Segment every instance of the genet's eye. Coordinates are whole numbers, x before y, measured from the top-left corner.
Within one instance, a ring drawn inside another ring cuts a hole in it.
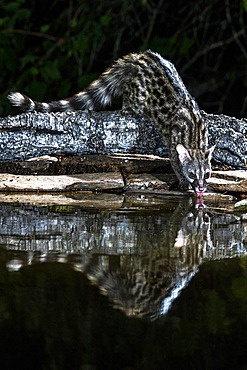
[[[194,173],[190,172],[189,177],[191,179],[195,179],[195,177],[196,177]]]
[[[210,177],[209,172],[207,172],[204,177],[205,179],[209,179],[209,175]]]

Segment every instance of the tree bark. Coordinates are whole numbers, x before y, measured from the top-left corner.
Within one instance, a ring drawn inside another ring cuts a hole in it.
[[[73,155],[98,154],[126,153],[149,154],[167,157],[167,149],[160,135],[153,125],[144,118],[138,118],[121,111],[105,112],[98,112],[78,111],[76,112],[52,113],[28,113],[0,118],[0,162],[6,162],[23,161],[35,157],[60,153]],[[213,156],[215,161],[222,165],[227,165],[239,169],[245,169],[247,156],[247,120],[220,115],[208,114],[202,111],[202,115],[209,127],[209,145],[217,144]]]

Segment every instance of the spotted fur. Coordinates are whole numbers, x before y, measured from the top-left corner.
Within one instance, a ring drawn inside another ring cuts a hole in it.
[[[210,164],[213,148],[208,149],[208,134],[206,125],[201,115],[197,104],[187,90],[173,64],[156,53],[149,51],[138,53],[132,53],[119,59],[96,80],[83,91],[67,99],[45,103],[37,102],[18,92],[9,94],[9,99],[13,105],[18,107],[23,111],[38,111],[42,112],[67,111],[83,109],[96,110],[111,104],[113,98],[117,96],[123,96],[123,109],[134,113],[140,116],[144,116],[154,124],[161,134],[168,146],[171,164],[177,176],[182,190],[191,186],[198,195],[202,195],[206,188],[206,179],[210,177],[211,169]]]

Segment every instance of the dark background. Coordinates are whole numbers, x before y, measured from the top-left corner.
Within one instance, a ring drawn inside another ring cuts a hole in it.
[[[41,0],[2,0],[0,6],[0,116],[17,113],[6,98],[9,91],[21,91],[36,100],[48,101],[68,97],[83,89],[111,64],[113,60],[126,54],[150,48],[173,62],[181,75],[188,89],[198,102],[200,107],[207,112],[222,113],[238,117],[245,117],[247,109],[247,97],[246,93],[247,79],[247,32],[246,28],[247,0],[199,0],[195,1],[173,0],[83,0]]]

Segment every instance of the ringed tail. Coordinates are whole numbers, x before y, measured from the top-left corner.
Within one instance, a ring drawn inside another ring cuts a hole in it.
[[[126,84],[135,74],[136,68],[136,54],[130,54],[120,59],[119,59],[96,80],[89,85],[86,89],[71,97],[63,100],[54,101],[46,103],[42,102],[38,102],[19,92],[12,92],[7,96],[12,105],[18,107],[21,111],[26,112],[38,111],[39,112],[57,112],[81,110],[87,109],[92,110],[99,109],[107,105],[110,105],[113,97],[122,95]]]

